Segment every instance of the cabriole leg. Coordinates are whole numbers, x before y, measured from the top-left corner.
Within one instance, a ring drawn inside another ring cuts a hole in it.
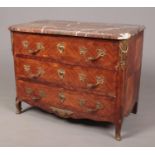
[[[20,114],[22,111],[22,106],[21,108],[22,104],[21,106],[22,102],[23,101],[20,101],[17,97],[16,99],[16,114]]]

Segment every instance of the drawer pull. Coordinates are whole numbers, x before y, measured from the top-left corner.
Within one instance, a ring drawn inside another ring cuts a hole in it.
[[[30,76],[30,78],[34,79],[38,78],[42,75],[44,74],[44,70],[42,68],[38,68],[38,70],[36,74],[32,74],[28,75]]]
[[[89,108],[85,111],[89,113],[100,111],[99,110],[103,109],[103,105],[99,102],[96,102],[96,107],[93,109]]]
[[[37,95],[35,95],[35,93],[33,89],[31,88],[26,88],[25,91],[27,95],[31,96],[31,100],[36,101],[41,100],[44,96],[45,98],[46,94],[43,90],[39,90],[39,94]]]
[[[100,49],[98,49],[97,52],[97,56],[93,57],[88,57],[88,59],[86,60],[93,62],[98,60],[106,55],[106,52],[104,50]]]
[[[52,111],[52,112],[61,117],[66,118],[70,117],[73,113],[72,111],[64,109],[61,109],[54,107],[51,106],[50,108]]]
[[[87,84],[87,88],[92,89],[90,88],[95,88],[104,83],[104,78],[103,77],[97,76],[96,79],[96,83],[94,84],[89,83]]]
[[[32,50],[33,49],[29,49],[28,52],[33,55],[35,55],[40,52],[40,51],[44,49],[44,47],[42,43],[37,43],[36,45],[36,49]]]
[[[81,107],[85,105],[86,102],[85,99],[79,99],[79,104]]]
[[[27,95],[31,95],[33,93],[33,89],[31,88],[25,88],[25,91]]]
[[[82,73],[79,73],[79,79],[82,83],[83,82],[86,80],[86,75]]]
[[[80,47],[80,49],[79,47],[80,55],[85,55],[87,51],[87,48],[83,47]]]
[[[101,83],[97,82],[94,84],[90,84],[92,83],[87,84],[87,88],[89,88],[89,89],[98,87],[100,84]]]
[[[43,99],[39,96],[34,96],[31,98],[33,101],[37,101]]]
[[[31,70],[31,69],[30,65],[24,65],[24,69],[27,74],[28,74],[29,78],[35,79],[38,78],[44,74],[46,72],[40,67],[38,67],[37,72],[34,74],[30,72]]]

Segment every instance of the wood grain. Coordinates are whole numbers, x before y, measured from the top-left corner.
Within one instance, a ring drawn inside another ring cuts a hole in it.
[[[41,43],[46,47],[34,56],[36,57],[51,58],[55,60],[60,61],[67,64],[73,63],[77,65],[79,65],[83,64],[87,66],[91,66],[102,67],[109,69],[113,69],[114,71],[116,64],[117,66],[118,55],[117,50],[118,52],[118,41],[113,41],[98,39],[92,39],[76,37],[57,36],[49,35],[28,34],[26,33],[16,33],[18,32],[14,33],[14,54],[22,54],[31,56],[33,55],[28,52],[29,49],[35,50],[36,48],[36,43]],[[87,60],[90,57],[96,57],[97,55],[97,49],[101,49],[105,50],[106,54],[105,56],[97,61],[92,62]],[[60,53],[57,48],[58,43],[63,43],[65,48],[63,53]],[[28,48],[25,49],[22,44],[23,41],[28,41],[29,45]],[[80,54],[80,48],[86,48],[86,53],[83,55]]]
[[[51,111],[50,108],[52,106],[62,109],[66,109],[75,112],[74,116],[70,117],[82,118],[81,116],[83,116],[83,118],[92,118],[94,120],[102,121],[107,120],[105,121],[109,120],[110,121],[114,119],[113,114],[114,116],[114,102],[110,100],[106,97],[96,96],[97,95],[86,94],[78,92],[66,90],[62,88],[53,87],[49,87],[41,84],[37,84],[18,80],[17,83],[17,89],[18,95],[17,93],[18,98],[22,101],[25,101],[31,105],[42,108],[48,111]],[[94,112],[89,112],[89,109],[96,109],[96,105],[97,101],[101,103],[103,107],[101,109]],[[59,95],[60,93],[64,93],[65,97],[64,103],[60,101]],[[44,96],[43,97],[40,98],[40,97],[40,92],[44,92]],[[82,106],[80,103],[80,99],[85,101]],[[39,99],[33,100],[34,96],[36,99],[37,97],[41,99]],[[26,91],[30,90],[29,91],[29,92]]]
[[[116,72],[108,71],[109,70],[104,70],[80,67],[81,66],[75,66],[73,67],[69,65],[64,65],[57,63],[44,62],[33,59],[17,58],[16,57],[15,63],[16,61],[16,66],[20,66],[16,68],[16,76],[19,78],[29,78],[27,79],[38,81],[52,83],[56,85],[59,85],[63,87],[72,88],[79,88],[84,89],[88,91],[95,92],[99,92],[97,93],[101,94],[114,97],[116,96],[116,89],[115,91],[116,83]],[[101,82],[104,82],[93,88],[89,88],[88,85],[91,84],[95,85],[97,82],[97,78],[101,78]],[[61,70],[61,69],[65,72],[63,77],[61,78],[59,74],[59,70]],[[40,76],[39,75],[37,76],[38,73],[41,68],[42,72]],[[28,71],[23,67],[28,67]]]

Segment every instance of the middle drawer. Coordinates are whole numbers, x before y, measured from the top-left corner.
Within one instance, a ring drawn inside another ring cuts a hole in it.
[[[72,66],[64,64],[49,62],[41,60],[30,59],[18,57],[16,57],[15,60],[16,68],[16,76],[19,78],[25,78],[31,80],[59,86],[71,89],[82,89],[86,91],[89,91],[101,94],[101,95],[105,95],[115,97],[116,93],[115,94],[116,82],[116,72],[112,71],[99,69],[95,68],[84,67],[76,66]]]

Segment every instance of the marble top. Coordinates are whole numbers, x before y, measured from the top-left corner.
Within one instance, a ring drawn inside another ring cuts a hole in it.
[[[115,24],[101,23],[78,22],[74,21],[57,21],[47,20],[43,20],[41,21],[37,21],[26,23],[11,26],[9,29],[12,31],[25,32],[30,33],[49,34],[60,35],[75,36],[84,37],[95,38],[112,39],[121,40],[128,39],[131,37],[144,30],[144,26],[138,25]]]

